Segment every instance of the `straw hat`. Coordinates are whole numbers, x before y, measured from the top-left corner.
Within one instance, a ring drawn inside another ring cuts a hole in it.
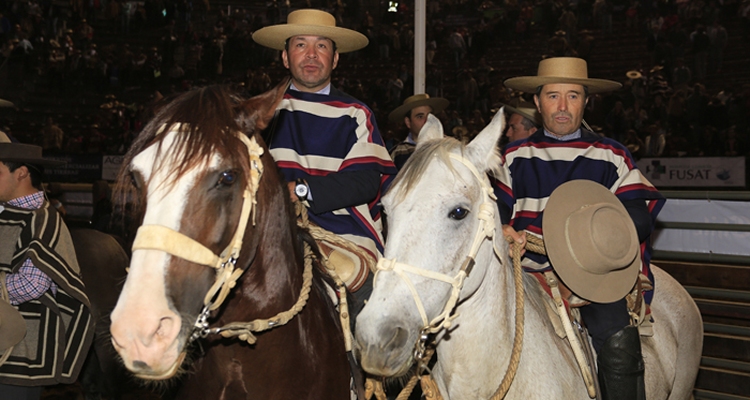
[[[366,36],[353,30],[337,27],[335,17],[327,12],[313,9],[302,9],[289,13],[286,24],[275,25],[263,28],[255,32],[252,37],[255,42],[267,47],[278,50],[284,50],[286,40],[293,36],[310,35],[326,37],[335,42],[338,52],[344,53],[358,50],[365,47],[369,42]]]
[[[34,145],[23,144],[11,141],[7,134],[0,131],[0,161],[7,162],[17,162],[45,166],[57,166],[65,163],[62,161],[42,158],[42,147]]]
[[[626,73],[626,76],[628,79],[635,80],[643,78],[641,72],[635,70],[631,70]]]
[[[521,115],[526,118],[532,121],[539,126],[543,126],[543,120],[541,114],[539,114],[538,110],[535,104],[530,102],[524,101],[520,99],[514,99],[507,104],[501,103],[510,114],[516,113]]]
[[[623,85],[615,81],[600,79],[588,78],[587,65],[586,61],[580,58],[568,57],[556,57],[542,60],[539,64],[537,76],[526,76],[511,78],[504,82],[505,86],[514,89],[523,91],[527,93],[535,93],[538,87],[547,84],[559,84],[564,83],[579,84],[587,87],[589,94],[599,93],[611,91],[618,89]]]
[[[433,114],[437,114],[444,110],[449,104],[449,100],[442,98],[432,98],[427,94],[416,94],[405,99],[402,105],[393,110],[389,115],[389,120],[392,122],[401,122],[409,111],[417,107],[424,106],[431,106]]]
[[[640,247],[634,223],[618,198],[604,186],[590,180],[573,180],[560,185],[550,196],[543,214],[543,229],[546,249],[550,262],[563,282],[578,296],[597,303],[609,303],[622,299],[634,286],[641,266]]]
[[[21,341],[25,337],[27,328],[26,323],[19,311],[4,300],[0,299],[0,352],[3,352]]]

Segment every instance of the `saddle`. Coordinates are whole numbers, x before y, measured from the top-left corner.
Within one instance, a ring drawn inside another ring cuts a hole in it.
[[[580,313],[579,308],[590,303],[574,295],[561,283],[553,272],[531,272],[540,289],[549,295],[543,297],[546,311],[557,335],[562,339],[567,339],[575,356],[591,398],[599,398],[599,392],[596,370],[596,356]],[[626,297],[628,309],[631,319],[631,325],[638,327],[641,336],[653,336],[653,319],[650,312],[650,307],[644,300],[643,292],[647,290],[653,290],[653,285],[647,276],[640,273],[636,284],[633,289]]]
[[[296,213],[298,217],[298,226],[308,230],[318,246],[318,250],[323,257],[321,271],[341,279],[349,292],[355,292],[360,289],[365,282],[370,272],[376,271],[377,261],[374,256],[366,251],[355,243],[329,231],[308,220],[307,209],[302,203],[296,203]]]

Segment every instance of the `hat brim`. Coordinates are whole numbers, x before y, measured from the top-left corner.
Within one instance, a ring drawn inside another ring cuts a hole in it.
[[[356,31],[345,28],[314,25],[294,24],[284,24],[265,27],[253,33],[252,38],[257,43],[270,48],[278,50],[284,50],[286,41],[291,37],[304,35],[307,36],[319,36],[328,38],[335,42],[338,53],[345,53],[355,51],[363,48],[367,46],[369,42],[366,36]]]
[[[408,104],[403,104],[392,111],[389,115],[389,121],[394,122],[401,122],[408,112],[416,107],[425,106],[431,106],[433,114],[438,114],[448,107],[449,101],[444,98],[429,98],[406,103]]]
[[[27,329],[26,323],[19,311],[4,300],[0,300],[0,353],[19,343],[25,337]]]
[[[524,76],[507,79],[503,84],[509,88],[522,91],[526,93],[535,93],[538,87],[548,84],[562,84],[566,83],[583,85],[588,88],[588,93],[593,94],[607,92],[616,90],[622,87],[620,83],[615,81],[592,78],[585,79],[579,78],[545,76],[541,77],[535,76]]]
[[[57,166],[65,164],[65,162],[57,160],[45,158],[41,156],[41,149],[39,146],[17,143],[0,143],[0,161],[7,162],[13,162],[44,166]]]
[[[632,80],[640,79],[642,76],[642,74],[640,72],[636,71],[629,71],[626,73],[626,77]]]
[[[604,274],[595,274],[578,267],[578,262],[570,252],[566,230],[566,223],[568,216],[585,205],[591,205],[601,203],[607,203],[617,208],[627,216],[627,211],[617,197],[605,187],[595,182],[587,180],[573,180],[560,185],[550,196],[544,211],[542,224],[545,244],[547,255],[555,271],[565,285],[581,298],[598,303],[610,303],[620,300],[631,291],[634,286],[639,273],[642,261],[639,250],[633,262],[624,268]],[[637,234],[634,224],[630,224],[628,234],[638,243]],[[573,199],[578,201],[569,201]]]
[[[528,110],[514,107],[510,105],[504,103],[500,103],[505,109],[505,110],[511,114],[515,113],[519,114],[540,126],[544,124],[539,113],[530,113]]]

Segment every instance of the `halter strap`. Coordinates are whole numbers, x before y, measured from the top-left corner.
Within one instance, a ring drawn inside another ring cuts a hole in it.
[[[475,262],[475,257],[483,241],[494,237],[495,227],[494,219],[496,206],[494,201],[496,198],[489,185],[472,163],[462,156],[450,153],[449,157],[463,164],[474,176],[480,184],[481,189],[484,200],[480,206],[477,215],[480,223],[468,254],[456,275],[452,276],[398,262],[394,259],[381,258],[378,262],[376,274],[382,271],[391,271],[397,274],[409,288],[423,323],[422,333],[436,333],[444,328],[449,329],[457,314],[452,314],[461,292],[465,279],[471,271]],[[451,285],[451,294],[444,307],[442,312],[431,321],[429,321],[420,295],[406,273],[412,274],[447,283]],[[417,349],[421,348],[418,342]]]
[[[219,307],[244,271],[235,267],[235,262],[239,257],[248,221],[251,213],[255,224],[255,212],[257,201],[256,195],[263,170],[263,166],[260,158],[264,151],[254,138],[249,138],[241,133],[237,133],[237,137],[246,145],[249,154],[250,164],[250,173],[243,195],[243,203],[237,228],[232,239],[225,249],[218,255],[199,242],[173,229],[160,225],[144,225],[139,228],[133,243],[132,250],[158,250],[194,263],[216,269],[216,279],[204,298],[204,306],[210,311]]]

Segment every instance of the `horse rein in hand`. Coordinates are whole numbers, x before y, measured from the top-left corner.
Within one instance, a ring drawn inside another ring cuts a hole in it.
[[[381,258],[378,262],[376,274],[385,271],[390,271],[395,273],[405,282],[411,293],[423,322],[423,327],[415,347],[414,356],[418,363],[417,375],[426,370],[431,354],[427,355],[427,342],[431,334],[437,333],[443,329],[450,329],[452,322],[457,316],[454,311],[465,280],[473,268],[480,245],[486,240],[492,241],[495,254],[502,262],[501,253],[494,244],[495,224],[494,218],[497,207],[494,194],[486,179],[482,179],[482,175],[465,157],[450,153],[450,158],[463,164],[474,176],[480,184],[484,200],[480,207],[477,217],[480,223],[473,240],[469,253],[455,276],[440,273],[398,262],[394,259]],[[504,397],[517,371],[522,346],[524,313],[523,308],[524,300],[522,280],[522,272],[520,264],[520,248],[512,244],[514,251],[514,276],[516,292],[516,325],[513,348],[509,365],[501,384],[492,398],[499,399]],[[451,294],[440,314],[431,321],[428,320],[422,301],[414,285],[406,274],[407,272],[427,278],[444,282],[452,285]],[[407,398],[408,394],[401,393],[398,398]],[[416,374],[411,380],[417,379]]]
[[[254,138],[249,138],[242,133],[237,133],[237,137],[244,143],[248,150],[250,162],[250,172],[243,195],[243,203],[237,228],[232,239],[225,249],[218,255],[199,242],[173,229],[160,225],[143,225],[138,230],[131,250],[158,250],[194,263],[216,269],[215,281],[204,297],[204,306],[193,326],[193,330],[189,338],[189,342],[206,337],[211,334],[220,334],[225,337],[236,336],[250,344],[255,343],[256,339],[252,332],[262,331],[285,324],[301,311],[307,301],[312,283],[312,262],[306,259],[303,275],[303,286],[298,300],[290,310],[284,311],[271,318],[254,320],[249,322],[234,322],[218,328],[209,328],[208,319],[210,312],[218,308],[224,301],[244,271],[242,268],[236,268],[236,263],[239,258],[248,221],[252,217],[254,226],[257,200],[256,196],[263,171],[263,165],[260,158],[264,151]]]

